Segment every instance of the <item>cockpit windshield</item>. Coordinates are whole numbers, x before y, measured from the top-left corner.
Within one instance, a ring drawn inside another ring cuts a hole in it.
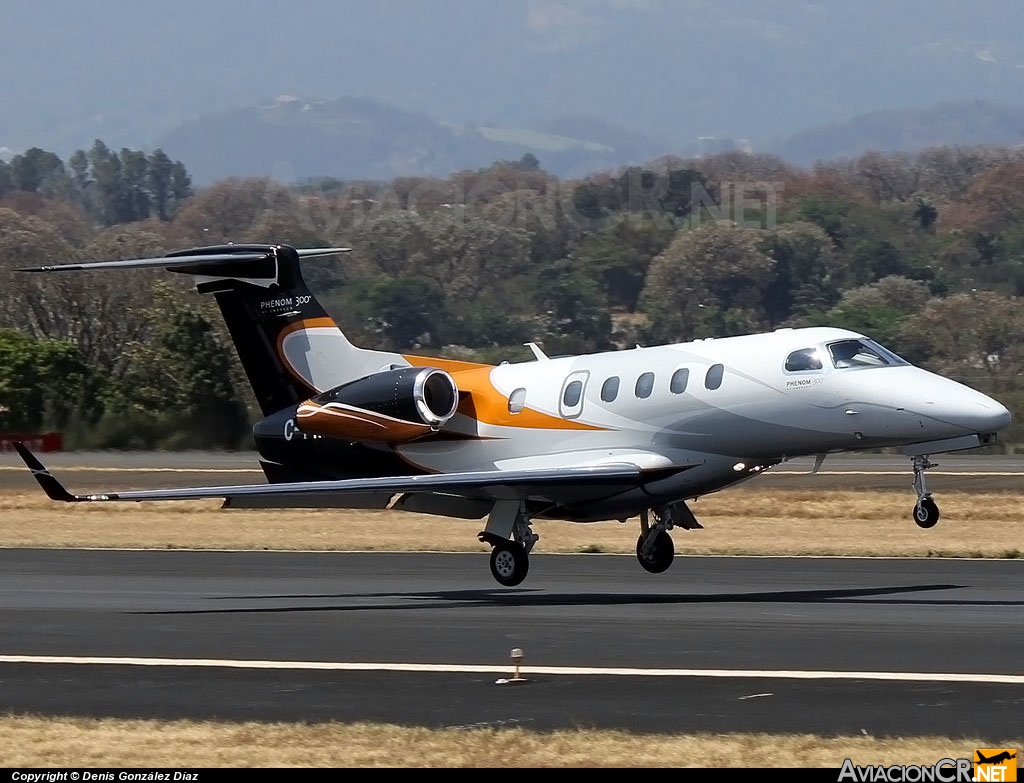
[[[907,365],[906,361],[872,340],[865,338],[844,340],[827,344],[828,350],[835,367],[839,369]]]

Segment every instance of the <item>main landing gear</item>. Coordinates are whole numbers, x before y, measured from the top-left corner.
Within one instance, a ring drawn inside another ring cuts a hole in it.
[[[516,501],[497,501],[494,506],[488,519],[486,529],[478,534],[478,539],[491,545],[490,567],[492,575],[499,584],[509,587],[518,585],[526,578],[529,568],[529,553],[539,539],[538,535],[532,531],[530,518],[527,513],[524,504]]]
[[[936,466],[936,463],[932,463],[927,455],[921,455],[912,457],[914,476],[913,487],[917,495],[917,500],[913,512],[913,519],[918,526],[925,529],[934,527],[939,519],[939,510],[931,495],[927,490],[924,472],[928,469]]]
[[[674,546],[669,531],[674,527],[680,527],[684,529],[703,529],[700,524],[682,500],[648,510],[644,510],[641,515],[641,532],[637,540],[636,555],[641,566],[650,573],[661,573],[667,570],[674,560]]]

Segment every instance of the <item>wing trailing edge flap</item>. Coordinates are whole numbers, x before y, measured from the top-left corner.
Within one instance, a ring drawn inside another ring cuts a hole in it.
[[[321,503],[331,496],[371,495],[379,499],[401,493],[445,494],[480,499],[513,499],[544,495],[553,490],[561,491],[577,488],[600,488],[603,493],[621,491],[672,475],[685,467],[642,468],[635,463],[617,462],[600,465],[503,470],[474,471],[455,473],[242,485],[198,487],[81,494],[70,493],[21,442],[13,445],[48,496],[54,500],[69,502],[224,499],[236,508],[259,497],[269,505],[287,499],[294,501],[303,496],[318,496]]]

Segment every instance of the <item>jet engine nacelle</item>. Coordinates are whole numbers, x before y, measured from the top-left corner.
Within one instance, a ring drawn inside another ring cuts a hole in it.
[[[452,376],[444,370],[428,367],[409,367],[385,371],[347,383],[317,395],[299,405],[296,411],[296,427],[305,433],[353,441],[375,441],[393,443],[409,441],[437,431],[454,415],[458,402],[458,388]]]

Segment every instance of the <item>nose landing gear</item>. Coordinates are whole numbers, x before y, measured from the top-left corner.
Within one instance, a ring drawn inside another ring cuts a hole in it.
[[[670,567],[674,558],[674,543],[668,531],[676,527],[687,529],[703,529],[683,500],[654,508],[649,511],[644,510],[641,515],[641,532],[637,540],[636,555],[641,566],[650,573],[662,573]],[[651,515],[654,520],[652,524]]]
[[[938,507],[927,490],[925,475],[926,470],[936,466],[936,463],[931,462],[927,454],[912,457],[914,476],[913,487],[918,496],[913,512],[913,519],[918,526],[926,529],[934,527],[937,523],[940,515]]]

